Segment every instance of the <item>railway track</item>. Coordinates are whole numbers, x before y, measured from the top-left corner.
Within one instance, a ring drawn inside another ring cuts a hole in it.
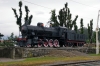
[[[43,66],[100,66],[100,60],[92,60],[92,61],[77,61],[77,62],[60,62],[60,63],[54,63],[54,64],[43,65]],[[42,65],[41,66],[42,66]]]

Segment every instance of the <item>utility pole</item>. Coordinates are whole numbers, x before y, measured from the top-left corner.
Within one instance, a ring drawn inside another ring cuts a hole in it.
[[[98,35],[99,28],[98,25],[99,19],[100,13],[99,15],[100,9],[98,12],[97,22],[96,33],[96,54],[99,54],[99,46]]]

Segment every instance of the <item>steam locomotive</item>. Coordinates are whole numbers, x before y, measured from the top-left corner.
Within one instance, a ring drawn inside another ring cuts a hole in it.
[[[59,27],[45,27],[44,28],[43,23],[37,23],[37,26],[27,25],[23,25],[21,28],[22,38],[20,38],[16,41],[18,41],[18,45],[22,47],[26,46],[27,48],[27,46],[34,47],[34,46],[41,47],[61,47],[65,46],[66,47],[70,47],[83,46],[85,43],[86,39],[84,34],[80,34],[75,32],[74,30],[70,30],[65,27],[57,26]]]

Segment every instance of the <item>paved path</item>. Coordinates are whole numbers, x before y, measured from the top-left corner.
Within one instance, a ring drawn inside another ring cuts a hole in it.
[[[25,59],[17,59],[5,58],[0,58],[0,62],[6,62],[17,61],[23,61]]]

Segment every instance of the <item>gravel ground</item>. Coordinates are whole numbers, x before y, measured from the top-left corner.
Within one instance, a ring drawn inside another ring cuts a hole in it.
[[[47,56],[60,57],[69,57],[82,56],[87,56],[89,55],[78,51],[72,51],[60,50],[51,50],[49,54],[45,56]]]

